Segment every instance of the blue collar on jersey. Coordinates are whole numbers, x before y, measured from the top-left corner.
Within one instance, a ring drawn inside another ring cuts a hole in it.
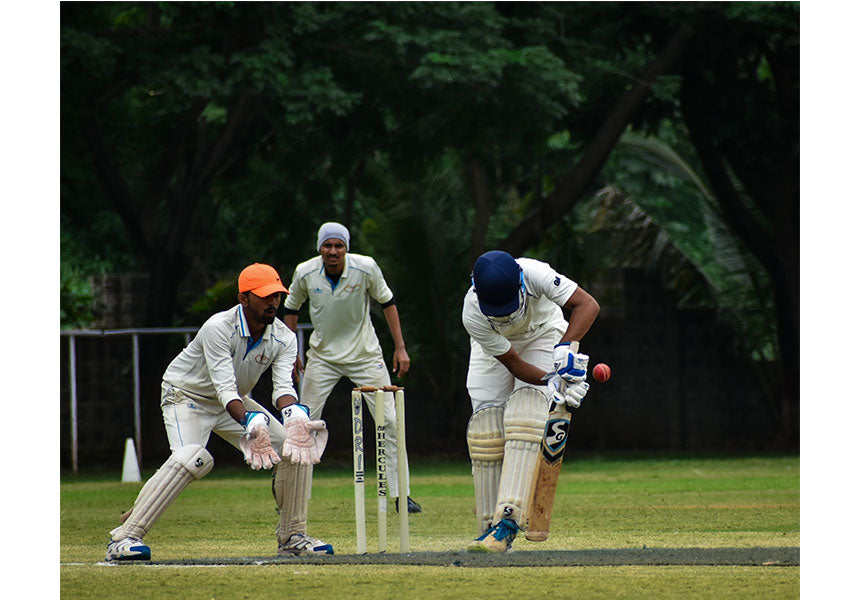
[[[332,279],[332,277],[326,272],[325,271],[325,276],[328,281],[329,281],[332,291],[334,291],[337,286],[339,282],[343,277],[343,273],[339,274],[336,279]]]
[[[247,342],[247,346],[246,351],[243,357],[243,359],[247,357],[248,353],[249,353],[260,344],[264,336],[261,334],[257,340],[253,340],[253,338],[249,336]]]

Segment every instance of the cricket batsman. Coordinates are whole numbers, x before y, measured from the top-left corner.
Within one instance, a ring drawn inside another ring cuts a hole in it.
[[[586,376],[588,356],[579,352],[580,341],[590,329],[600,311],[597,301],[576,283],[543,262],[527,258],[515,259],[505,251],[489,251],[480,256],[474,265],[471,286],[463,299],[462,322],[470,337],[471,352],[466,383],[473,409],[467,428],[467,443],[471,459],[475,493],[478,537],[467,548],[474,551],[505,552],[509,550],[528,513],[550,401],[577,408],[588,391]],[[564,318],[562,308],[570,310],[569,320]]]
[[[297,354],[297,341],[294,333],[276,318],[276,311],[287,292],[274,268],[268,265],[256,263],[244,268],[238,279],[238,305],[210,317],[187,347],[169,365],[163,375],[161,405],[171,456],[143,486],[131,510],[121,517],[121,524],[110,532],[106,561],[150,560],[152,551],[142,540],[166,509],[192,481],[201,479],[211,471],[214,460],[206,448],[210,434],[214,432],[242,452],[246,462],[255,470],[289,464],[318,464],[328,438],[326,426],[322,420],[310,420],[307,407],[297,403],[292,377]],[[280,522],[277,530],[278,554],[299,555],[334,554],[331,545],[307,535],[306,522],[308,495],[303,483],[283,481],[280,487],[273,486]],[[272,372],[273,391],[272,402],[281,415],[282,423],[249,396],[263,372],[269,367]]]

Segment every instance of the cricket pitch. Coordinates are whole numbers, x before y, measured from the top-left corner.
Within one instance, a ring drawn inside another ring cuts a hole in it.
[[[341,555],[289,557],[240,557],[185,559],[157,561],[133,561],[98,564],[124,566],[172,566],[254,565],[304,564],[309,565],[406,565],[480,567],[624,566],[707,565],[734,566],[800,566],[800,547],[752,547],[748,548],[663,548],[530,551],[512,551],[504,554],[480,553],[463,551],[441,552],[376,553]]]

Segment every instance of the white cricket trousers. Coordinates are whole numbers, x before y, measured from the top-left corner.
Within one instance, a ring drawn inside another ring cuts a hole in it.
[[[304,373],[301,383],[300,402],[308,406],[311,420],[321,419],[326,402],[334,387],[343,376],[349,379],[355,387],[373,386],[380,387],[391,385],[391,379],[381,353],[356,362],[340,364],[333,364],[317,357],[312,350],[308,350]],[[406,495],[410,494],[407,456],[399,457],[397,449],[396,415],[393,392],[384,392],[387,471],[391,474],[398,473],[398,461],[402,459],[407,465],[407,484]],[[391,497],[399,497],[399,483],[396,475],[388,478],[389,493]],[[375,420],[375,401],[373,393],[364,393],[363,397],[371,416]],[[350,412],[350,397],[333,398],[338,410]]]
[[[220,403],[198,401],[172,385],[163,381],[162,390],[161,405],[165,427],[171,452],[190,444],[198,444],[206,448],[210,436],[213,432],[242,452],[239,441],[245,433],[245,429],[231,417]],[[263,412],[270,417],[269,432],[273,449],[280,455],[285,437],[285,431],[279,420],[273,416],[271,412],[249,397],[243,397],[246,410]]]
[[[510,396],[515,390],[526,387],[538,389],[549,398],[548,388],[546,384],[540,385],[529,384],[514,377],[498,359],[485,353],[479,344],[470,339],[471,348],[469,365],[466,384],[474,412],[482,408],[493,406],[505,406]],[[567,321],[559,320],[551,325],[538,336],[526,341],[512,341],[513,348],[525,361],[548,371],[553,371],[553,350],[568,327]]]

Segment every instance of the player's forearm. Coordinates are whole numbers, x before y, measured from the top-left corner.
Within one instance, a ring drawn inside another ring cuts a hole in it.
[[[227,336],[218,331],[214,334],[206,335],[201,341],[205,361],[208,374],[219,400],[224,406],[240,397],[238,390],[238,384],[232,362],[231,349]]]
[[[394,348],[405,348],[405,342],[403,338],[399,318],[399,314],[396,305],[393,304],[383,309],[383,313],[386,319],[394,344]]]
[[[226,407],[225,407],[229,415],[238,423],[242,423],[245,413],[245,407],[243,402],[238,399],[234,399],[227,403]]]
[[[298,315],[293,313],[286,313],[283,318],[284,323],[289,329],[295,333],[297,331],[298,319]]]
[[[544,377],[548,372],[522,359],[514,349],[510,348],[507,352],[496,357],[517,379],[535,385],[541,385],[545,384]]]
[[[281,408],[276,401],[282,397],[297,397],[296,387],[297,379],[294,372],[297,348],[287,339],[288,346],[287,350],[278,354],[273,361],[271,365],[272,389],[272,402],[276,407]]]
[[[288,395],[283,395],[276,399],[275,403],[276,409],[280,410],[284,408],[297,402],[297,400],[295,397]]]
[[[579,286],[564,306],[571,311],[567,330],[561,338],[560,342],[579,342],[587,333],[595,321],[600,310],[598,302],[587,292]]]

